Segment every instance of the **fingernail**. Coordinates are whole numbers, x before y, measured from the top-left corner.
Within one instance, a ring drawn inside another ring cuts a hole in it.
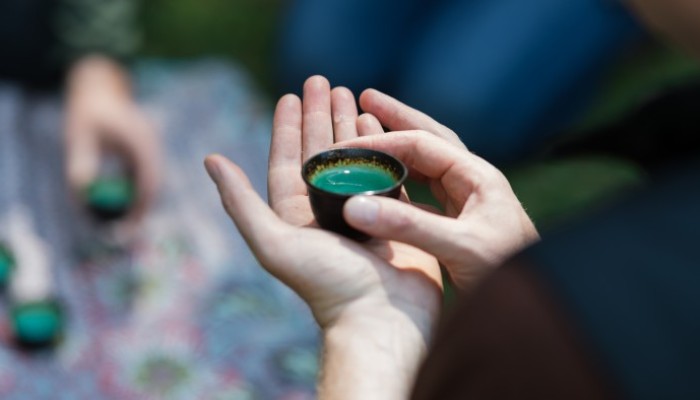
[[[377,220],[380,206],[379,203],[370,197],[364,196],[357,196],[348,200],[344,208],[347,217],[355,222],[364,225],[373,225]]]
[[[210,158],[206,158],[204,163],[205,167],[206,170],[212,180],[216,183],[218,183],[220,175],[220,171],[218,166],[216,162],[212,161]]]

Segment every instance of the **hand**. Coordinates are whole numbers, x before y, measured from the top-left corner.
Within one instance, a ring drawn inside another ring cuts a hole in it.
[[[262,200],[251,186],[244,173],[235,165],[221,156],[209,156],[205,162],[206,168],[218,187],[224,206],[260,263],[272,274],[293,289],[307,302],[324,333],[326,348],[324,354],[323,395],[332,398],[370,398],[391,392],[385,398],[407,395],[417,366],[425,351],[428,338],[441,305],[441,281],[438,263],[432,256],[411,246],[382,240],[374,240],[361,244],[316,227],[300,172],[303,160],[337,142],[359,136],[356,128],[357,112],[352,94],[345,88],[336,88],[331,92],[328,81],[320,77],[312,77],[305,83],[303,104],[297,96],[287,95],[278,102],[274,117],[268,181],[271,210]],[[368,397],[362,397],[363,387],[381,378],[383,387]],[[339,389],[339,381],[354,386],[345,391]]]
[[[72,68],[68,84],[67,113],[65,130],[67,179],[70,187],[80,198],[86,187],[97,178],[102,158],[109,151],[122,158],[134,175],[137,197],[129,218],[133,223],[143,216],[156,194],[159,181],[160,156],[158,143],[155,130],[135,103],[130,92],[128,76],[118,65],[107,59],[94,56],[80,61]]]
[[[213,156],[206,160],[207,169],[218,186],[225,207],[255,254],[271,273],[294,289],[309,304],[321,328],[331,325],[351,308],[361,304],[364,312],[370,312],[366,305],[395,308],[394,304],[409,308],[421,309],[425,315],[433,315],[437,311],[440,294],[440,277],[438,265],[434,258],[410,246],[383,241],[371,241],[361,244],[324,230],[318,229],[311,210],[305,185],[300,173],[303,160],[327,148],[337,140],[349,139],[358,135],[355,126],[357,115],[352,94],[345,88],[336,88],[331,92],[329,84],[323,77],[312,77],[304,84],[304,104],[296,96],[288,95],[280,99],[275,112],[269,165],[268,188],[271,211],[254,192],[243,172],[223,157]]]
[[[372,112],[381,124],[394,129],[423,129],[363,137],[343,143],[343,146],[368,148],[387,152],[401,159],[409,168],[413,177],[427,181],[433,193],[446,211],[441,215],[386,198],[358,196],[347,202],[344,211],[346,220],[350,225],[375,237],[398,241],[418,247],[436,256],[446,268],[456,286],[464,290],[470,290],[492,270],[516,252],[539,239],[538,233],[502,173],[486,161],[469,152],[452,131],[421,113],[380,92],[369,90],[361,94],[360,103],[364,110]]]

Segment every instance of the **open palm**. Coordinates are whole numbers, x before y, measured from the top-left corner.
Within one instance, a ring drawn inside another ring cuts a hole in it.
[[[366,116],[358,119],[354,98],[346,88],[336,88],[331,92],[329,82],[321,77],[312,77],[305,83],[303,102],[294,95],[284,96],[278,103],[275,113],[269,165],[268,188],[270,209],[259,199],[242,172],[232,163],[218,156],[207,158],[207,167],[218,186],[224,205],[260,262],[267,270],[293,289],[308,303],[320,325],[324,327],[332,324],[342,316],[355,313],[380,313],[388,317],[408,318],[418,325],[423,334],[427,334],[439,310],[441,289],[439,265],[434,257],[410,245],[375,239],[362,244],[318,228],[311,210],[305,185],[300,173],[303,160],[339,142],[365,134],[382,132],[379,123]]]

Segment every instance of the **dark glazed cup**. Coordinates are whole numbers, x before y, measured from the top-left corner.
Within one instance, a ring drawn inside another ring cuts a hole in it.
[[[136,195],[135,185],[133,179],[124,177],[105,178],[99,178],[89,185],[85,191],[86,202],[91,213],[97,220],[106,223],[118,220],[126,216],[131,209],[135,201]]]
[[[357,148],[342,148],[327,151],[317,154],[305,162],[302,168],[302,177],[307,186],[312,210],[319,225],[323,228],[340,234],[358,241],[365,241],[371,238],[367,235],[349,226],[343,218],[343,206],[348,199],[356,195],[378,195],[398,199],[400,195],[402,186],[408,174],[408,170],[401,161],[385,153],[373,150]],[[336,168],[344,166],[356,166],[359,165],[370,165],[392,175],[393,184],[380,189],[364,191],[348,194],[338,193],[321,188],[312,183],[312,178],[318,173],[330,168]]]

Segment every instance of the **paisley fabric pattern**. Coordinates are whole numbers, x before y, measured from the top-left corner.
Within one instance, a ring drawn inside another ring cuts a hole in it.
[[[146,60],[134,68],[143,107],[160,127],[167,157],[162,192],[136,244],[125,249],[114,248],[103,243],[100,230],[66,192],[62,171],[61,118],[59,98],[37,97],[10,84],[0,84],[0,215],[22,206],[29,211],[36,234],[45,242],[51,262],[53,291],[63,302],[68,316],[65,336],[55,350],[41,353],[26,353],[13,346],[7,318],[8,296],[0,300],[0,399],[313,399],[317,363],[318,331],[309,312],[299,298],[260,268],[223,210],[217,194],[202,165],[203,156],[216,151],[233,159],[246,170],[257,189],[264,194],[271,116],[270,107],[235,66],[212,61],[175,64]]]

